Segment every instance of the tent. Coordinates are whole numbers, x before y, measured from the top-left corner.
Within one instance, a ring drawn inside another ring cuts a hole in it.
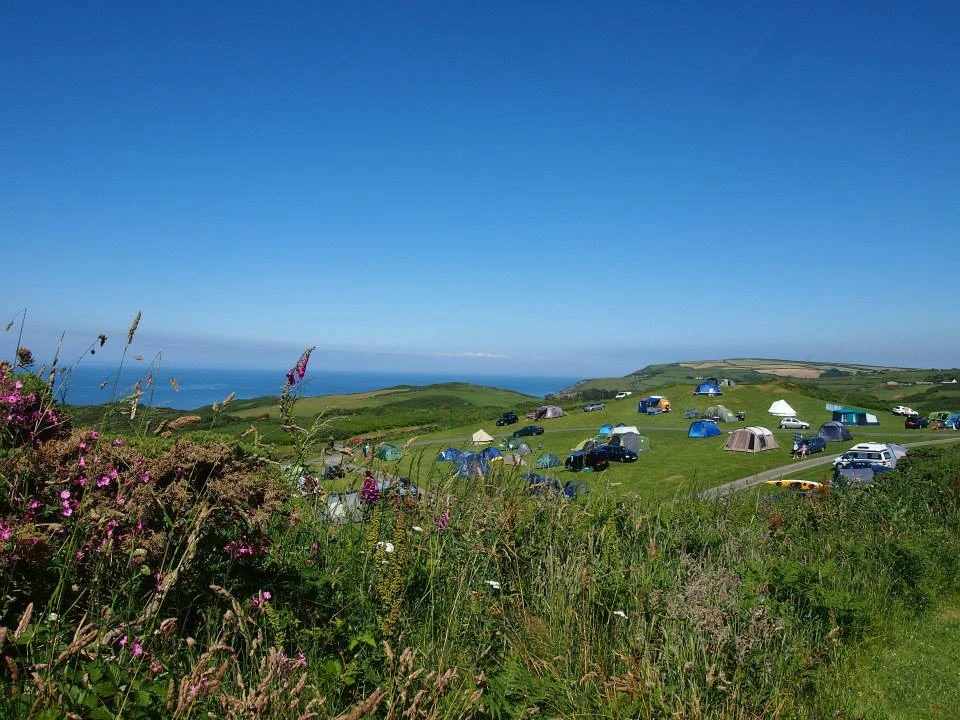
[[[495,448],[491,447],[487,447],[482,450],[479,455],[489,461],[496,459],[501,457],[501,452]]]
[[[532,454],[532,451],[529,445],[522,441],[519,445],[513,448],[519,455],[524,456]]]
[[[375,452],[375,457],[380,460],[391,461],[400,460],[402,457],[402,451],[396,446],[389,444],[383,444],[378,447]]]
[[[475,445],[478,445],[492,442],[495,439],[490,435],[483,429],[479,429],[479,430],[472,434],[472,440]]]
[[[670,412],[671,408],[671,404],[667,398],[663,396],[649,396],[638,401],[638,412],[642,414],[647,414],[656,413],[657,411]]]
[[[880,425],[879,421],[876,416],[859,409],[845,407],[832,410],[832,420],[837,421],[846,425]]]
[[[521,438],[509,436],[499,442],[500,448],[504,450],[517,450],[520,446],[525,444]]]
[[[598,443],[592,438],[588,438],[583,440],[571,448],[572,451],[590,450]]]
[[[633,452],[638,453],[649,449],[649,440],[645,436],[641,436],[636,433],[629,432],[627,433],[618,433],[611,441],[610,445],[621,446]],[[641,438],[644,443],[641,445]]]
[[[818,432],[818,436],[828,441],[848,441],[854,439],[848,428],[838,421],[829,421],[821,425]]]
[[[629,426],[621,424],[613,428],[612,435],[615,436],[622,434],[628,433],[639,434],[639,429],[635,426]]]
[[[460,477],[485,477],[489,469],[489,462],[486,458],[479,454],[464,454],[456,461],[457,465],[456,475]]]
[[[716,378],[708,378],[697,386],[693,392],[694,395],[705,395],[710,396],[721,395],[722,391],[720,390],[718,382]]]
[[[724,446],[724,450],[740,451],[754,453],[780,448],[771,430],[765,427],[752,426],[738,429],[730,433]]]
[[[564,416],[564,412],[560,407],[549,405],[544,405],[531,412],[526,414],[527,419],[535,420],[550,419]]]
[[[599,428],[598,435],[603,436],[608,436],[612,433],[613,427],[611,424],[604,424]]]
[[[722,422],[732,422],[736,420],[736,415],[724,406],[722,405],[708,407],[704,413],[704,417],[712,417]]]
[[[519,466],[526,466],[526,462],[520,454],[515,452],[509,452],[502,456],[504,465]]]
[[[795,417],[797,414],[795,410],[784,400],[780,399],[771,404],[768,412],[772,415],[782,417]]]
[[[436,459],[438,461],[456,461],[461,455],[461,451],[451,447],[439,452]]]
[[[551,454],[544,454],[539,457],[536,462],[536,467],[539,469],[543,469],[560,466],[562,463],[558,456]]]
[[[721,433],[716,423],[708,420],[698,420],[690,424],[688,432],[688,437],[693,438],[705,438],[720,435]]]

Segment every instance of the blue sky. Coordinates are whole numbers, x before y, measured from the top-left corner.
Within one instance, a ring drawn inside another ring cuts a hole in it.
[[[264,367],[289,365],[303,347],[318,345],[316,369],[435,370],[463,372],[618,375],[654,362],[737,356],[872,362],[927,367],[957,366],[960,337],[956,300],[960,215],[960,7],[955,3],[805,3],[778,9],[759,3],[233,3],[138,7],[136,3],[39,3],[5,4],[0,17],[0,237],[5,270],[0,297],[3,322],[27,309],[23,342],[44,357],[64,332],[68,352],[80,352],[102,331],[112,337],[97,360],[114,358],[138,309],[144,316],[133,349],[177,366]],[[16,343],[13,330],[0,337],[4,357]]]

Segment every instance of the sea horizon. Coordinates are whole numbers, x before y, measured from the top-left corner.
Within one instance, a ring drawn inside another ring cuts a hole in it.
[[[192,410],[222,402],[233,392],[235,401],[263,397],[279,397],[285,380],[284,374],[275,370],[206,368],[151,368],[140,365],[124,367],[118,375],[117,369],[108,366],[80,365],[58,378],[55,388],[56,401],[69,405],[102,405],[121,400],[136,392],[138,381],[141,394],[140,405],[185,410]],[[584,378],[571,376],[501,375],[469,373],[363,371],[310,371],[297,387],[301,397],[309,397],[367,392],[403,385],[420,386],[451,382],[460,382],[509,390],[539,398],[560,391]]]

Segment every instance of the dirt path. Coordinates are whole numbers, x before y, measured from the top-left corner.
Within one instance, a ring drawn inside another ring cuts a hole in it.
[[[716,499],[763,483],[769,480],[775,480],[782,479],[796,472],[810,468],[831,464],[841,453],[834,453],[802,461],[795,462],[738,479],[704,491],[699,495],[704,499]],[[948,438],[915,442],[903,444],[906,448],[945,444],[960,441],[960,436]]]

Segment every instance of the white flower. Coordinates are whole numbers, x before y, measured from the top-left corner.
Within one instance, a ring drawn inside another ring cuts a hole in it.
[[[419,526],[416,525],[411,527],[411,529],[416,532],[423,532],[423,528]]]
[[[625,620],[629,619],[625,612],[621,610],[617,610],[613,612],[613,615],[621,618]]]
[[[377,543],[377,547],[383,549],[387,553],[393,553],[395,550],[395,546],[390,542],[384,542],[382,541]]]
[[[501,585],[498,581],[492,580],[484,580],[485,584],[489,585],[492,589],[497,590],[501,590]]]
[[[59,620],[59,614],[51,612],[48,616],[48,621],[53,622],[55,622]]]

